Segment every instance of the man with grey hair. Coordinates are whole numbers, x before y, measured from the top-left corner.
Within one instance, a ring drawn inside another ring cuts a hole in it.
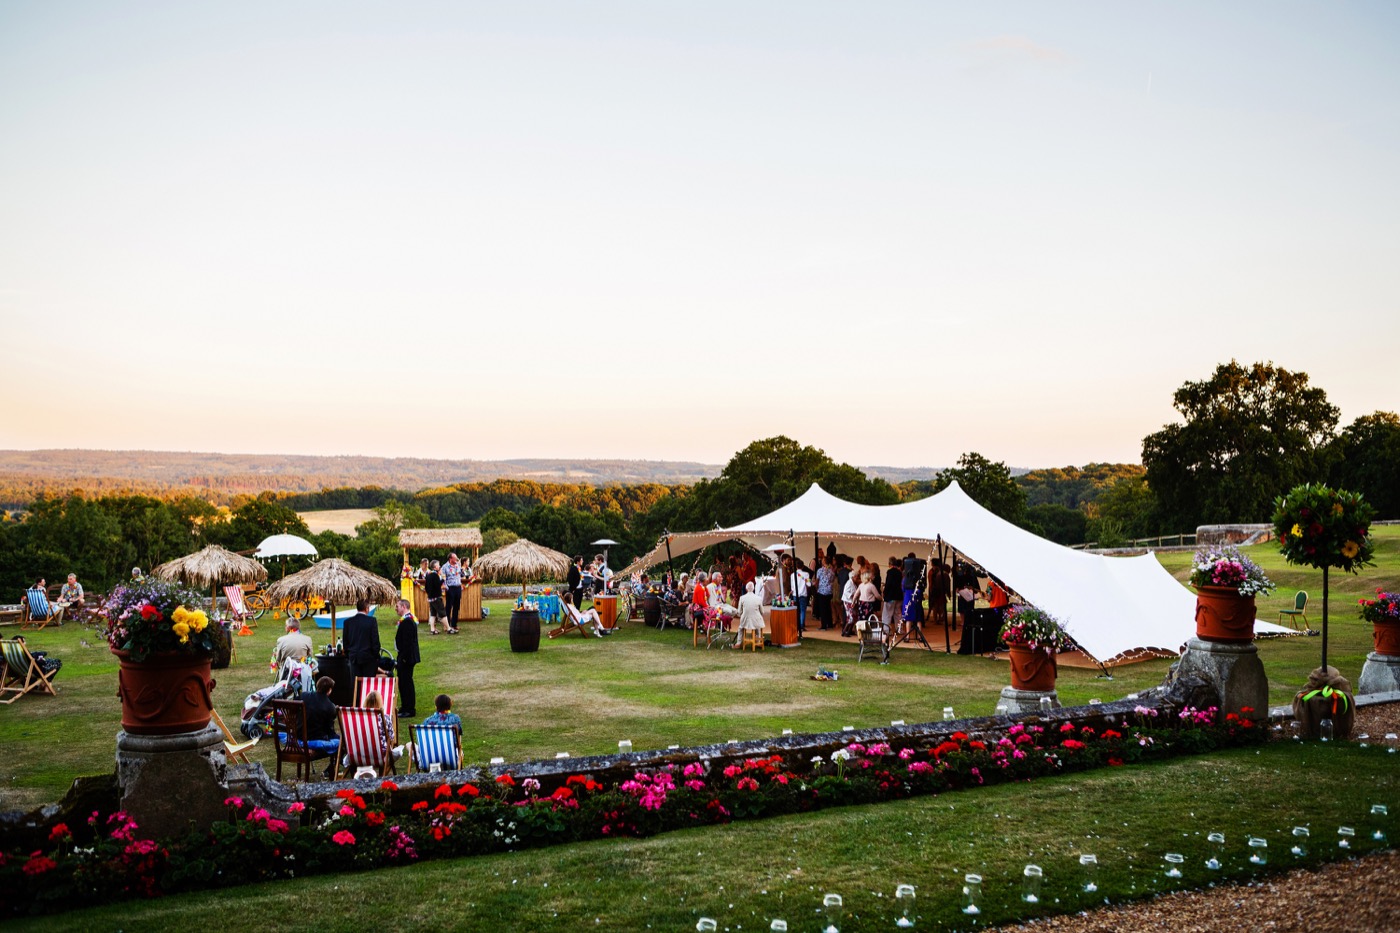
[[[303,661],[311,655],[313,648],[312,641],[310,637],[300,632],[299,621],[295,618],[289,617],[286,622],[286,633],[276,640],[273,656],[274,665],[280,670],[287,660]]]

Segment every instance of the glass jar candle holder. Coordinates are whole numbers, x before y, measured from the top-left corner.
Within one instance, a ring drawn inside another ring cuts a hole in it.
[[[1338,848],[1343,849],[1352,849],[1352,841],[1355,839],[1355,831],[1354,827],[1348,826],[1340,826],[1338,830]]]
[[[975,916],[981,913],[979,904],[981,891],[982,877],[976,874],[965,874],[962,891],[963,899],[962,912],[967,915]]]
[[[1248,842],[1251,852],[1249,860],[1252,864],[1263,866],[1267,864],[1267,840],[1261,837],[1249,837]]]
[[[1033,864],[1027,864],[1023,870],[1022,901],[1033,904],[1039,903],[1043,876],[1043,871],[1041,867]]]
[[[1220,856],[1224,854],[1224,848],[1226,839],[1224,834],[1220,832],[1212,832],[1207,836],[1207,841],[1213,846],[1210,857],[1206,860],[1206,867],[1211,871],[1220,870],[1222,863]]]
[[[1373,820],[1380,824],[1372,833],[1372,840],[1381,843],[1383,847],[1388,841],[1384,826],[1384,822],[1388,821],[1388,806],[1384,804],[1372,804],[1370,808],[1370,814]]]
[[[895,891],[895,897],[897,905],[901,910],[901,915],[895,923],[898,928],[905,929],[914,927],[914,911],[916,892],[914,885],[904,884],[898,884]]]
[[[620,740],[618,744],[618,749],[620,754],[625,754],[633,752],[633,743],[629,740]]]
[[[950,721],[955,718],[954,711],[954,707],[948,706],[943,708],[942,712],[944,721]]]
[[[1319,739],[1323,742],[1331,742],[1334,738],[1334,722],[1329,718],[1324,718],[1319,723]]]
[[[1184,862],[1184,856],[1177,853],[1168,853],[1163,857],[1169,866],[1166,872],[1166,877],[1174,879],[1178,879],[1183,877],[1180,867]]]
[[[1095,854],[1082,854],[1078,857],[1084,879],[1082,890],[1087,893],[1092,893],[1097,891],[1098,860]]]
[[[714,918],[701,917],[696,925],[697,933],[714,933],[718,928],[717,922]]]
[[[1289,722],[1288,729],[1290,738],[1296,742],[1302,742],[1302,727],[1300,722],[1295,719]]]
[[[1310,831],[1307,827],[1301,826],[1295,826],[1292,830],[1292,834],[1295,839],[1294,844],[1290,850],[1293,855],[1300,858],[1304,857],[1308,854],[1307,850],[1307,846],[1310,836]]]
[[[1370,737],[1368,733],[1359,733],[1356,737],[1359,747],[1366,748],[1370,746]]]
[[[773,919],[769,928],[772,933],[787,933],[788,929],[788,923],[783,919]]]
[[[1052,700],[1047,696],[1042,696],[1039,701],[1039,707],[1041,715],[1049,715],[1053,708]]]
[[[1387,752],[1393,754],[1400,750],[1400,736],[1392,732],[1385,734],[1384,739]]]
[[[999,716],[1006,716],[1009,712],[1009,706],[1005,703],[999,703],[996,707],[995,714]]]
[[[843,902],[842,895],[834,893],[826,893],[823,899],[823,911],[825,922],[822,933],[839,933]]]

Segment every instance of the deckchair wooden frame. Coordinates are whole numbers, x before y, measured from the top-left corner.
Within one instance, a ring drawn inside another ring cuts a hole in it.
[[[463,760],[461,742],[461,730],[454,726],[436,726],[410,725],[410,734],[412,741],[412,753],[409,759],[409,773],[416,771],[426,772],[427,768],[422,765],[420,756],[423,745],[421,736],[426,732],[433,733],[451,733],[453,737],[451,741],[451,746],[455,752],[455,762],[449,770],[456,770],[460,768]]]
[[[51,681],[56,672],[44,673],[22,638],[0,639],[0,661],[0,698],[13,693],[9,699],[0,699],[0,703],[13,704],[21,697],[30,693],[57,695],[57,689]]]
[[[361,707],[341,707],[337,712],[340,737],[340,747],[335,756],[335,775],[337,780],[347,771],[352,774],[356,768],[367,766],[376,768],[380,777],[395,772],[393,747],[385,747],[383,761],[379,760],[375,732],[379,728],[378,715],[382,711]],[[346,759],[355,756],[355,762],[346,765]]]

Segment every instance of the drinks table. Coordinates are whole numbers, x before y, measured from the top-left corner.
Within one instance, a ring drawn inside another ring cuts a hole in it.
[[[617,615],[618,597],[614,595],[598,595],[593,598],[593,603],[599,614],[602,627],[609,630],[617,628]]]

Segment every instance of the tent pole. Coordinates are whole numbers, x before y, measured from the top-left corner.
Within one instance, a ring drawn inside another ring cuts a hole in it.
[[[945,653],[951,654],[950,620],[947,611],[947,606],[945,602]],[[944,547],[940,534],[937,539],[938,556],[939,564],[943,563]],[[930,601],[932,602],[932,594],[930,594]],[[941,595],[937,598],[943,599]]]
[[[668,530],[664,536],[667,554],[668,572],[671,577],[673,587],[675,580],[670,543],[671,534]]]

